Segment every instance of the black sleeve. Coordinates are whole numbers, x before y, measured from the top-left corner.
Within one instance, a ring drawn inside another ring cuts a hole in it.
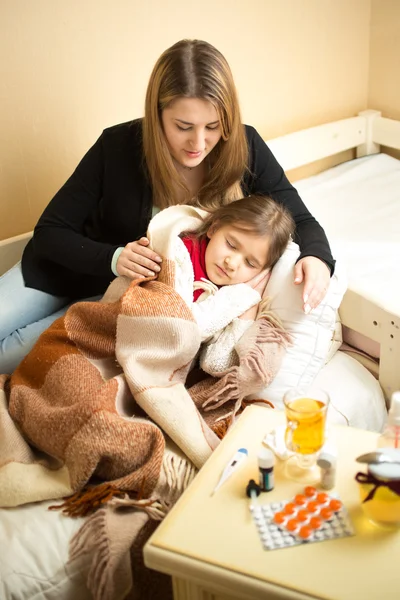
[[[77,273],[81,273],[107,277],[112,276],[111,265],[112,256],[117,246],[93,240],[85,235],[85,224],[92,213],[96,211],[101,200],[103,192],[104,161],[103,153],[102,135],[85,155],[72,175],[57,193],[48,205],[41,216],[34,230],[33,245],[35,255],[40,258],[49,260],[65,267]]]
[[[282,168],[264,141],[254,128],[246,126],[246,131],[249,147],[249,162],[250,172],[245,178],[245,188],[250,193],[268,194],[275,200],[288,208],[292,215],[296,225],[294,241],[299,244],[300,250],[299,260],[306,256],[313,256],[317,257],[326,263],[330,270],[332,275],[334,271],[335,262],[332,256],[329,244],[324,230],[308,210],[296,190],[289,182]]]

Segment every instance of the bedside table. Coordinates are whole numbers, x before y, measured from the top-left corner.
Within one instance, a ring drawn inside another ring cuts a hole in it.
[[[331,492],[337,492],[349,512],[356,535],[339,539],[300,545],[276,550],[264,550],[250,512],[245,489],[250,478],[258,481],[257,455],[262,446],[262,440],[268,431],[286,423],[284,413],[254,405],[246,409],[182,496],[146,544],[144,550],[145,564],[149,567],[172,575],[175,600],[309,600],[318,598],[328,600],[398,600],[400,592],[399,560],[400,556],[400,531],[386,531],[371,524],[363,515],[360,503],[358,487],[354,477],[362,466],[355,462],[356,457],[375,448],[378,434],[340,426],[332,427],[331,436],[338,448],[338,460],[336,486]],[[275,470],[275,489],[258,497],[259,504],[289,499],[303,490],[302,485],[284,478],[282,462],[278,461]],[[226,464],[239,447],[247,447],[249,454],[248,460],[215,494],[211,494]]]

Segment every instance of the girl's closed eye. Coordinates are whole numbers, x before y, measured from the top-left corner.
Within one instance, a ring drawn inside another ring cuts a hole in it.
[[[246,262],[250,268],[256,268],[256,265],[252,263],[252,262],[247,259],[246,258]]]
[[[178,130],[183,131],[188,131],[192,128],[190,127],[183,127],[177,124],[176,126]]]
[[[229,248],[234,249],[235,249],[235,246],[227,239],[226,238],[226,242]]]

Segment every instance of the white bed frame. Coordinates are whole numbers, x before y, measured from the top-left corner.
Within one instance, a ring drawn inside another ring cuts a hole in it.
[[[355,148],[358,157],[380,152],[380,145],[400,149],[400,122],[381,117],[381,113],[373,110],[362,111],[358,116],[304,130],[273,139],[267,142],[278,161],[286,171],[296,168],[350,149]],[[393,391],[400,389],[400,314],[392,314],[349,288],[346,293],[340,309],[340,316],[343,324],[380,344],[379,382],[388,401]],[[33,233],[29,232],[0,242],[0,275],[20,259],[23,249]]]

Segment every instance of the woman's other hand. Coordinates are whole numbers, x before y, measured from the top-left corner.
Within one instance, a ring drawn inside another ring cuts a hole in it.
[[[128,243],[121,252],[117,262],[116,269],[119,275],[127,277],[131,279],[142,278],[157,275],[160,270],[159,264],[162,260],[155,252],[148,247],[149,241],[146,237],[142,237],[137,241]]]
[[[328,267],[323,261],[316,257],[312,256],[307,256],[302,259],[295,265],[294,274],[294,284],[301,284],[304,280],[303,299],[303,309],[306,314],[318,306],[325,296],[329,286],[330,280],[330,271]]]

